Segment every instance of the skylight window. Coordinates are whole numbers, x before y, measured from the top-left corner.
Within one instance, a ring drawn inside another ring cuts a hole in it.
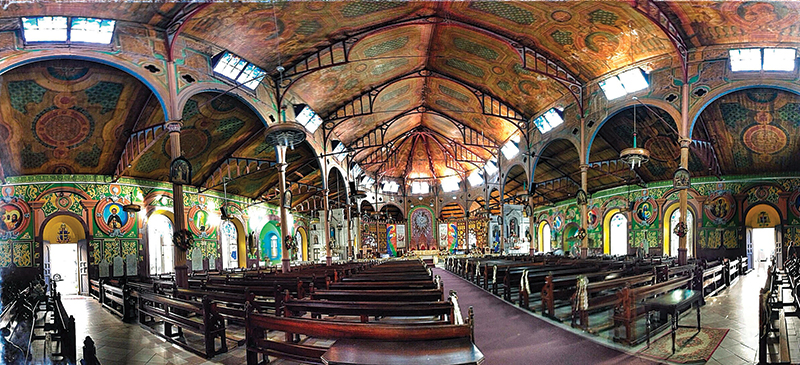
[[[761,49],[735,49],[729,51],[731,70],[735,72],[742,71],[760,71],[762,66],[761,57]]]
[[[26,42],[64,42],[68,40],[67,23],[67,17],[44,17],[26,18],[21,18],[23,27],[23,36]]]
[[[475,169],[468,177],[468,181],[472,187],[478,186],[484,183],[484,180],[481,174],[479,169]]]
[[[763,51],[763,70],[768,71],[794,71],[795,67],[796,49],[780,48],[765,48]]]
[[[399,185],[394,181],[386,181],[385,183],[384,181],[382,188],[380,189],[384,192],[393,193],[397,193],[399,189]]]
[[[361,181],[361,185],[368,188],[372,186],[375,182],[375,181],[372,177],[368,176],[365,176]]]
[[[265,71],[240,57],[227,51],[217,57],[216,63],[213,68],[214,72],[229,79],[241,84],[248,89],[253,90],[257,87],[266,75]]]
[[[351,175],[355,177],[358,177],[363,171],[363,169],[357,164],[353,164],[352,168],[351,169]]]
[[[333,153],[338,161],[341,162],[347,155],[345,152],[345,148],[344,144],[340,142],[335,148],[334,147]]]
[[[76,42],[110,44],[114,32],[115,24],[115,20],[75,17],[77,18],[72,18],[70,36],[71,41]]]
[[[599,83],[600,86],[608,100],[612,100],[624,96],[624,95],[648,88],[649,84],[646,79],[643,72],[640,68],[636,68],[604,80]]]
[[[415,181],[411,183],[411,188],[412,194],[428,194],[430,190],[430,187],[428,183],[424,181]]]
[[[534,123],[541,133],[545,133],[551,130],[559,125],[563,124],[563,119],[557,110],[553,108],[549,110],[534,120]]]
[[[493,158],[485,163],[484,168],[486,172],[489,176],[493,175],[499,171],[498,166],[497,168],[496,162],[494,158]]]
[[[299,104],[295,106],[295,111],[296,115],[295,118],[296,122],[304,126],[312,135],[321,124],[323,120],[307,105],[303,104]]]
[[[750,71],[770,71],[789,72],[795,70],[796,49],[790,48],[748,48],[746,49],[735,49],[729,50],[730,65],[733,72]]]
[[[519,135],[515,135],[511,137],[507,143],[501,148],[501,150],[506,159],[510,159],[516,156],[519,152],[519,148],[518,146],[520,138]]]
[[[459,184],[461,180],[458,177],[454,176],[450,176],[452,177],[447,177],[442,179],[441,181],[441,185],[444,192],[451,192],[459,190]]]

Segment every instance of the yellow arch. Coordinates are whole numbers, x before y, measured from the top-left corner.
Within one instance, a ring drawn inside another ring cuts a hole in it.
[[[622,211],[618,208],[614,208],[609,210],[604,217],[603,222],[603,254],[610,254],[610,221],[613,216],[618,213]]]
[[[544,250],[543,233],[543,229],[545,225],[549,225],[548,221],[544,220],[539,223],[539,226],[537,230],[538,251],[541,252],[545,252]],[[551,228],[551,241],[552,239],[552,226]]]
[[[47,224],[43,232],[43,240],[52,244],[63,243],[76,243],[80,240],[86,239],[83,225],[76,217],[64,214],[53,217]],[[68,237],[68,242],[59,242],[58,238],[60,229],[62,222],[69,232]]]
[[[758,204],[749,209],[744,221],[746,227],[759,228],[770,228],[779,225],[781,220],[780,215],[775,208],[767,204]],[[765,215],[767,219],[763,219]],[[766,213],[763,216],[762,213]]]

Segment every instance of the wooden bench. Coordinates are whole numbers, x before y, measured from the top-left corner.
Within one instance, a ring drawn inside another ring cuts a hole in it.
[[[781,295],[777,295],[776,290],[782,290],[781,286],[775,284],[777,274],[771,265],[767,271],[767,278],[765,286],[761,289],[759,297],[759,363],[763,364],[770,363],[790,363],[791,360],[789,346],[789,340],[786,319],[786,315],[779,300]],[[777,345],[774,352],[770,345]]]
[[[615,341],[620,341],[629,345],[635,345],[644,340],[637,335],[636,326],[636,321],[641,318],[646,314],[644,308],[641,304],[644,300],[667,293],[673,290],[681,288],[687,288],[691,285],[692,277],[679,277],[665,282],[634,288],[626,287],[617,293],[619,300],[615,308],[614,313]],[[619,334],[620,327],[623,329],[624,335]]]
[[[721,264],[704,269],[700,266],[696,266],[693,278],[693,289],[702,293],[704,297],[716,295],[720,291],[726,287],[725,280],[727,268],[727,264]]]
[[[132,319],[135,318],[135,300],[130,295],[130,288],[126,285],[124,285],[120,288],[104,282],[101,287],[100,301],[103,306],[119,316],[124,320]]]
[[[359,363],[359,361],[341,362],[341,356],[368,356],[372,350],[380,351],[381,347],[395,349],[389,354],[383,354],[370,362],[386,364],[409,364],[430,363],[430,357],[443,355],[429,352],[418,344],[428,343],[454,356],[458,360],[453,362],[436,361],[437,364],[481,364],[484,357],[473,343],[473,317],[471,307],[467,322],[460,321],[456,324],[438,325],[411,325],[371,323],[348,323],[298,318],[289,318],[255,313],[248,305],[246,324],[247,364],[252,365],[269,362],[268,356],[313,364],[344,363]],[[344,340],[373,341],[357,351],[349,350],[344,353],[335,350],[330,353],[328,347],[305,343],[296,342],[296,334],[317,338]],[[269,331],[280,331],[285,333],[285,341],[271,340],[264,335]],[[437,341],[460,340],[457,346],[437,346]],[[386,344],[402,341],[406,344],[399,349],[395,346],[383,346],[380,341],[390,341]],[[327,355],[339,360],[323,359]],[[258,359],[259,353],[264,358],[262,363]]]
[[[596,333],[607,328],[613,327],[613,321],[598,327],[591,327],[588,316],[592,313],[615,308],[619,300],[617,293],[621,290],[626,287],[634,288],[639,286],[652,284],[654,281],[654,274],[650,273],[596,282],[589,281],[585,288],[585,293],[586,299],[585,303],[581,303],[581,299],[578,294],[581,288],[577,288],[575,293],[571,299],[572,303],[572,326],[581,328],[590,333]],[[578,283],[579,286],[583,284]]]
[[[449,301],[415,302],[342,302],[302,299],[293,299],[289,297],[283,302],[284,316],[289,317],[297,317],[303,312],[309,312],[313,318],[321,318],[321,315],[337,316],[358,316],[361,322],[367,323],[370,317],[378,318],[385,317],[437,317],[436,321],[429,319],[424,322],[429,324],[433,322],[454,324],[454,303],[455,293],[451,291]]]
[[[50,339],[59,342],[59,352],[51,355],[60,357],[66,362],[71,363],[75,363],[77,358],[75,318],[67,314],[62,302],[60,293],[56,293],[52,298],[53,320],[52,327],[48,329],[54,331]]]
[[[388,290],[312,290],[310,297],[313,300],[346,301],[347,302],[359,301],[366,302],[415,302],[438,301],[444,301],[443,290],[439,287],[438,289]]]
[[[91,279],[90,278],[90,283],[89,290],[90,296],[94,297],[95,299],[99,301],[101,284],[99,280]]]
[[[555,314],[556,301],[564,301],[569,302],[574,295],[576,290],[579,277],[585,277],[591,282],[602,281],[619,277],[623,271],[620,270],[610,270],[606,271],[601,271],[578,274],[572,274],[558,275],[551,273],[545,277],[545,281],[541,290],[542,310],[542,314],[556,320],[562,320]],[[522,296],[527,299],[529,295],[529,288],[522,288]],[[567,316],[563,318],[569,318],[569,314]]]
[[[227,346],[224,320],[217,310],[217,305],[206,297],[200,303],[193,301],[187,301],[171,298],[156,294],[141,293],[139,297],[139,323],[149,331],[196,354],[210,358],[217,354],[227,352]],[[187,342],[176,339],[182,337],[184,328],[203,337],[203,348],[196,348]],[[164,332],[162,333],[149,324],[163,320]],[[220,348],[216,347],[216,339],[220,339]],[[172,326],[178,327],[178,332],[173,332]],[[148,315],[153,321],[147,320]]]

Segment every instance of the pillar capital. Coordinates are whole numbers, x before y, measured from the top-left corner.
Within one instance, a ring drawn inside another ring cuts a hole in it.
[[[692,140],[691,138],[680,138],[679,141],[680,147],[683,148],[689,148],[690,144],[691,144]]]
[[[583,172],[587,172],[590,166],[589,164],[580,164],[580,171]]]
[[[171,133],[176,132],[180,132],[183,125],[182,121],[177,120],[175,121],[169,121],[166,123],[166,127],[167,131]]]

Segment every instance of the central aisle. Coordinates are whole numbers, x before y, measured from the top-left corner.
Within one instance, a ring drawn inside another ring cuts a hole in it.
[[[453,289],[458,293],[459,302],[463,315],[467,315],[469,306],[473,306],[475,317],[475,343],[483,353],[488,365],[545,364],[652,364],[654,363],[605,346],[563,329],[529,314],[484,291],[471,283],[443,269],[433,268],[434,274],[441,276],[446,294]]]

